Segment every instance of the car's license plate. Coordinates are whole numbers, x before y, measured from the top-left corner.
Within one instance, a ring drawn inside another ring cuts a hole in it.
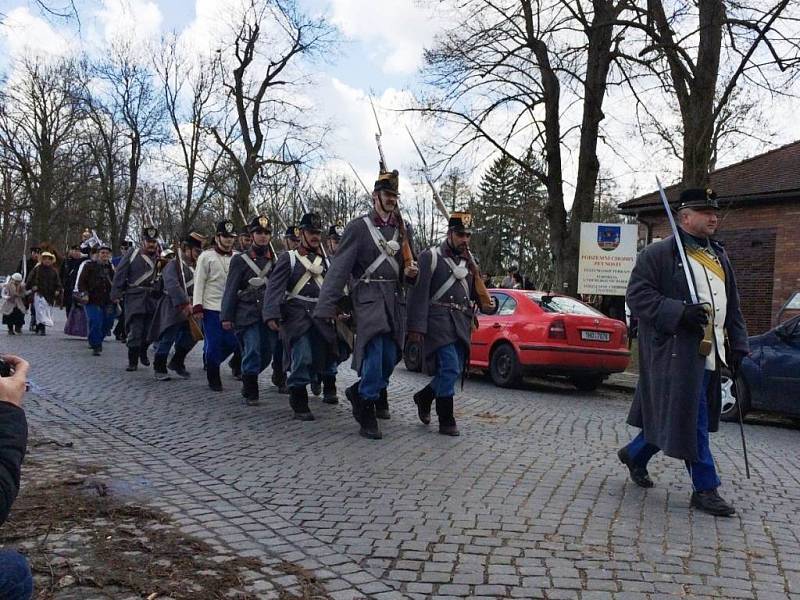
[[[610,341],[611,334],[607,332],[586,330],[581,330],[581,339],[588,341],[597,341],[606,342]]]

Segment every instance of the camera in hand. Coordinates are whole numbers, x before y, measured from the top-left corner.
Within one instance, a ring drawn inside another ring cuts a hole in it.
[[[8,363],[1,359],[0,360],[0,377],[7,377],[11,376],[13,372],[11,367]]]

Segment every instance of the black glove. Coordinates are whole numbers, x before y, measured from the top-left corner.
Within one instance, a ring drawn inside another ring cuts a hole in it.
[[[743,361],[743,359],[749,354],[739,351],[732,351],[730,357],[730,365],[734,373],[738,372]]]
[[[705,305],[701,304],[690,304],[685,306],[681,319],[681,324],[688,329],[695,331],[700,330],[701,332],[708,322],[708,314]]]

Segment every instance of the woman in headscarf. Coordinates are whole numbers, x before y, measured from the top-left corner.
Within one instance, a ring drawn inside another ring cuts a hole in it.
[[[14,273],[3,287],[2,292],[2,301],[0,311],[2,314],[2,323],[7,326],[9,335],[21,335],[24,322],[24,316],[26,311],[25,300],[25,286],[21,273]]]

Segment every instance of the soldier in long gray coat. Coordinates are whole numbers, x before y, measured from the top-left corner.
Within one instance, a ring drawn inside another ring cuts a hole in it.
[[[162,277],[164,294],[160,299],[151,326],[149,339],[157,342],[153,364],[154,379],[164,381],[170,378],[167,368],[183,378],[191,376],[185,366],[185,358],[192,349],[195,343],[190,332],[188,318],[192,312],[192,296],[194,284],[194,268],[202,248],[203,237],[199,234],[193,233],[181,242],[180,257],[170,261],[162,271]],[[175,349],[172,359],[167,363],[169,353],[174,344]]]
[[[717,490],[720,484],[709,444],[709,432],[717,431],[721,407],[720,369],[727,364],[734,372],[748,352],[747,332],[742,314],[733,270],[723,247],[712,239],[718,224],[716,197],[711,190],[689,189],[681,193],[678,209],[681,242],[685,249],[700,303],[692,304],[676,241],[673,235],[649,246],[640,254],[630,279],[626,297],[632,313],[639,321],[640,376],[628,420],[629,424],[642,429],[639,435],[618,453],[619,460],[628,467],[631,479],[642,488],[654,486],[647,471],[647,462],[659,451],[685,461],[693,484],[692,505],[710,514],[725,516],[735,515],[735,509],[720,497]],[[700,355],[699,348],[710,315],[712,350],[708,356]]]
[[[372,211],[349,222],[344,231],[334,259],[323,284],[314,316],[333,323],[338,313],[337,304],[343,296],[345,286],[349,285],[357,331],[352,364],[361,379],[345,391],[353,407],[353,415],[361,426],[360,434],[371,439],[380,439],[382,435],[377,422],[376,402],[386,388],[394,368],[401,356],[404,344],[406,319],[406,285],[416,280],[419,269],[403,245],[410,247],[411,241],[397,210],[398,198],[398,172],[381,173],[374,186]]]
[[[276,260],[271,247],[271,228],[268,217],[260,215],[252,220],[249,227],[253,242],[248,250],[234,256],[231,260],[222,301],[220,318],[223,330],[235,331],[242,353],[242,395],[248,405],[258,405],[259,401],[258,375],[264,370],[271,360],[277,338],[277,334],[268,328],[262,319],[262,305],[267,282]]]
[[[152,317],[156,307],[156,300],[153,296],[153,287],[156,277],[156,262],[158,258],[158,231],[155,227],[147,226],[142,231],[143,240],[141,246],[133,248],[124,256],[116,268],[111,294],[112,303],[124,298],[125,310],[125,328],[128,333],[126,343],[128,350],[128,364],[127,371],[135,371],[139,362],[144,366],[149,366],[147,337]]]
[[[328,267],[321,250],[321,219],[316,213],[306,213],[300,223],[300,243],[297,249],[291,250],[281,255],[271,275],[264,300],[263,317],[270,329],[280,333],[281,340],[289,359],[289,375],[287,381],[294,418],[305,421],[315,420],[308,406],[308,386],[317,372],[322,375],[323,401],[330,404],[337,404],[336,385],[337,358],[333,353],[313,314]]]
[[[452,436],[460,435],[454,416],[453,399],[456,384],[468,360],[474,313],[473,305],[478,299],[474,284],[475,267],[469,254],[469,242],[472,232],[472,216],[467,212],[453,212],[449,218],[447,238],[439,246],[424,251],[420,256],[417,284],[410,293],[409,302],[414,308],[408,315],[409,339],[423,346],[423,369],[426,374],[433,375],[433,380],[414,396],[420,420],[426,424],[430,423],[430,409],[435,398],[440,433]]]

